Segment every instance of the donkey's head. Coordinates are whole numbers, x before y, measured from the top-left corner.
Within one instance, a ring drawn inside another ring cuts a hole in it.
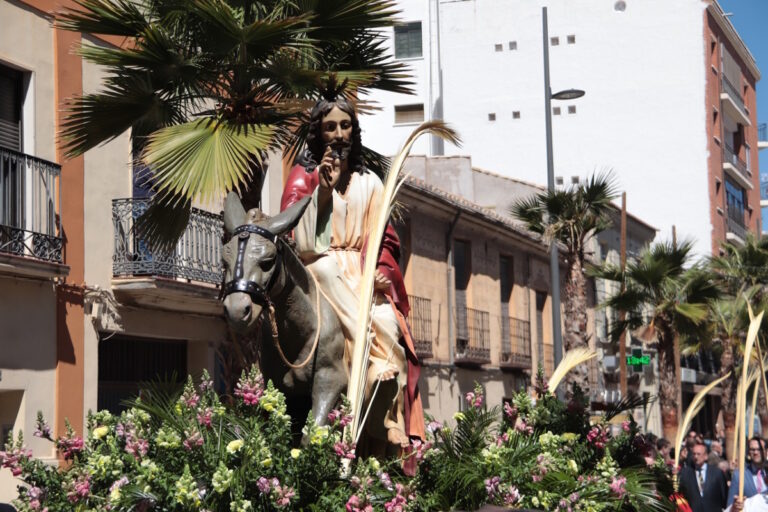
[[[281,253],[278,237],[294,228],[309,203],[311,196],[306,197],[273,218],[263,216],[257,209],[247,214],[238,196],[234,193],[230,193],[225,200],[224,215],[225,230],[232,237],[222,250],[222,258],[225,270],[224,299],[224,307],[227,320],[234,329],[240,332],[246,332],[254,327],[264,308],[271,300],[270,294],[274,294],[280,285]]]

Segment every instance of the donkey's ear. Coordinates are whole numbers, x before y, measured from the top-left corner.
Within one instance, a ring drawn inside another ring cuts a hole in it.
[[[227,232],[231,234],[234,230],[236,228],[246,223],[247,217],[245,210],[238,195],[234,192],[229,192],[225,200],[224,207],[224,225]]]
[[[308,195],[303,198],[282,212],[266,221],[264,227],[276,235],[280,235],[293,229],[298,223],[301,217],[312,199],[312,195]]]

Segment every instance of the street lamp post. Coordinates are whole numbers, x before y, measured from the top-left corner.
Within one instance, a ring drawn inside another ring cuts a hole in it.
[[[544,79],[545,112],[546,126],[547,179],[549,191],[555,191],[555,182],[553,156],[551,99],[562,100],[575,99],[585,95],[584,91],[576,89],[565,90],[552,94],[550,86],[549,63],[549,45],[547,11],[547,7],[542,7],[543,41]],[[560,283],[559,260],[557,242],[553,241],[551,245],[550,257],[553,333],[554,355],[554,364],[555,368],[560,363],[563,353],[563,345],[560,308],[561,301],[560,296]]]

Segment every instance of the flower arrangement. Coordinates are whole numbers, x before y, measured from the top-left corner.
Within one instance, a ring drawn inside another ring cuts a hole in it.
[[[342,432],[351,419],[346,401],[330,413],[325,427],[308,420],[303,431],[303,443],[296,447],[283,395],[254,368],[242,375],[230,403],[223,403],[213,389],[207,373],[196,386],[190,378],[176,396],[152,389],[118,416],[105,411],[89,414],[85,439],[69,429],[56,440],[40,414],[35,435],[52,441],[67,464],[58,469],[33,458],[25,448],[22,433],[10,439],[0,457],[0,464],[22,480],[14,505],[21,511],[162,511],[185,510],[241,512],[289,510],[367,512],[409,512],[426,510],[475,509],[487,503],[505,507],[569,511],[636,510],[664,510],[669,503],[659,499],[655,489],[666,484],[666,476],[643,467],[644,441],[631,419],[618,436],[612,437],[603,423],[592,425],[578,403],[564,404],[544,391],[536,401],[522,392],[502,408],[488,410],[481,388],[466,395],[467,405],[452,429],[433,420],[427,424],[428,439],[416,443],[404,457],[414,457],[420,465],[416,477],[407,478],[401,470],[403,458],[384,461],[358,458],[353,441]],[[342,461],[347,461],[348,469],[342,472]]]

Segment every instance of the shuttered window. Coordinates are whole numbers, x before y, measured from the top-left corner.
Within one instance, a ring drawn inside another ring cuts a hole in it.
[[[413,22],[395,25],[394,29],[395,55],[397,59],[422,57],[422,32],[421,21]]]
[[[413,105],[400,105],[394,107],[395,113],[395,124],[420,123],[424,121],[424,104],[415,104]]]
[[[9,149],[16,151],[21,151],[21,93],[22,73],[4,66],[0,66],[0,146]]]

